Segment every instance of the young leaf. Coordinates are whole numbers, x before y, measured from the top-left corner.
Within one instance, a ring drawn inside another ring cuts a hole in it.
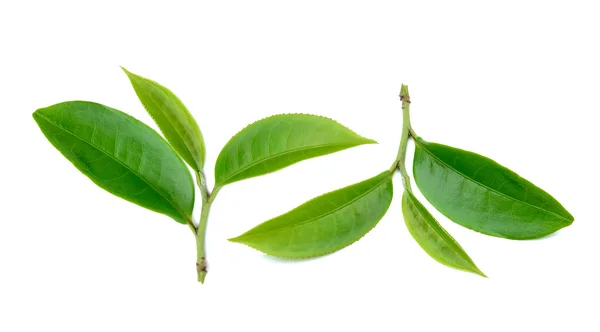
[[[282,114],[269,117],[251,124],[235,135],[225,146],[218,156],[215,168],[216,183],[220,186],[245,179],[273,172],[303,160],[328,154],[363,144],[376,143],[372,140],[360,136],[344,126],[328,118],[313,115],[299,114]]]
[[[473,230],[490,235],[512,239],[530,239],[542,237],[571,224],[574,218],[560,203],[547,193],[510,170],[487,158],[474,153],[435,143],[429,143],[417,137],[413,170],[416,183],[423,194],[439,211],[455,222]]]
[[[486,277],[476,266],[471,259],[453,237],[449,235],[446,231],[416,198],[413,194],[405,190],[402,200],[402,210],[406,225],[410,233],[420,246],[433,258],[437,261],[445,265],[458,269],[475,273],[480,275]]]
[[[156,123],[168,141],[182,158],[197,172],[202,172],[205,159],[205,146],[202,134],[195,120],[178,97],[173,94],[169,89],[153,81],[132,73],[122,68],[127,75],[137,95],[144,107]]]
[[[270,255],[288,258],[301,258],[325,255],[341,249],[357,241],[374,227],[385,214],[391,202],[393,193],[391,174],[386,171],[372,178],[323,195],[313,199],[282,215],[265,222],[238,237],[229,240],[244,244]]]
[[[186,166],[163,138],[152,129],[130,116],[107,106],[85,101],[71,101],[57,104],[46,108],[38,109],[33,116],[44,135],[73,165],[100,187],[117,196],[141,206],[166,215],[181,223],[187,223],[191,218],[194,200],[194,191],[192,178]]]

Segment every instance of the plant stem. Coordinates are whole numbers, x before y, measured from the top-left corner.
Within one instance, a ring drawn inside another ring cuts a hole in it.
[[[206,187],[206,182],[202,173],[197,173],[198,183],[202,196],[202,209],[198,227],[194,231],[197,249],[197,259],[196,266],[199,282],[204,283],[207,272],[206,255],[205,246],[206,230],[211,206],[221,187],[217,186],[209,193]]]
[[[402,131],[400,144],[396,160],[390,169],[390,173],[398,169],[400,171],[404,188],[410,192],[412,192],[410,181],[405,165],[406,153],[409,136],[417,136],[412,129],[410,122],[410,98],[407,85],[402,84],[400,94],[400,100],[402,101],[403,121]]]
[[[201,172],[197,172],[196,175],[196,181],[201,193],[201,196],[203,205],[205,204],[208,198],[207,188],[204,174]]]
[[[203,283],[207,273],[206,257],[205,246],[205,238],[207,222],[211,204],[203,204],[202,209],[201,215],[197,231],[196,231],[195,235],[197,250],[197,257],[196,266],[198,277],[199,282]]]

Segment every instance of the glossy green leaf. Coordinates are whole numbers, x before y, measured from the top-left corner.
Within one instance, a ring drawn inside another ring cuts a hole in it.
[[[530,239],[542,237],[571,224],[574,218],[562,205],[546,192],[513,172],[490,159],[474,153],[439,144],[427,142],[417,137],[413,170],[416,183],[423,194],[433,206],[453,221],[476,231],[490,235],[512,239]]]
[[[216,183],[220,186],[245,179],[273,172],[303,160],[328,154],[360,145],[377,142],[360,136],[344,126],[328,118],[313,115],[299,114],[282,114],[269,117],[251,124],[238,133],[230,140],[219,154],[215,168]]]
[[[61,103],[45,108],[40,109],[33,113],[34,118],[46,138],[78,169],[100,187],[117,196],[149,209],[166,215],[181,223],[186,223],[191,217],[194,200],[194,190],[192,178],[186,166],[165,140],[155,131],[131,116],[109,107],[91,102],[73,101]]]
[[[384,172],[372,178],[326,194],[313,199],[282,215],[265,222],[238,237],[229,240],[247,245],[270,255],[288,258],[301,258],[325,255],[341,249],[357,241],[374,227],[385,214],[392,200],[393,190],[390,172]]]
[[[153,81],[132,73],[122,68],[127,75],[139,99],[146,110],[154,120],[168,141],[177,152],[195,171],[200,172],[202,171],[205,159],[205,146],[202,134],[195,120],[178,97],[173,94],[170,90],[159,84]]]
[[[456,241],[437,221],[417,199],[410,191],[405,191],[402,200],[402,211],[407,228],[413,237],[422,248],[433,258],[437,261],[445,265],[458,269],[475,273],[485,277],[462,248]]]

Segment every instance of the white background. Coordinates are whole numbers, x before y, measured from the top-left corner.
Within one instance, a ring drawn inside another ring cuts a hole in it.
[[[1,146],[0,275],[0,331],[401,331],[536,331],[547,330],[598,331],[599,250],[597,153],[600,79],[599,10],[593,1],[502,1],[492,5],[485,1],[162,1],[18,1],[0,3],[0,142]],[[142,107],[119,65],[171,88],[184,102],[201,125],[208,149],[206,173],[212,185],[213,166],[219,151],[231,136],[251,122],[275,113],[302,112],[329,116],[381,144],[364,146],[297,164],[279,172],[227,186],[215,201],[208,229],[209,274],[204,285],[196,283],[194,240],[187,227],[103,192],[68,163],[45,139],[30,116],[35,109],[68,100],[92,100],[120,109],[157,128]],[[461,244],[489,279],[443,267],[425,254],[407,232],[400,211],[401,182],[395,178],[396,195],[385,218],[359,242],[335,254],[306,261],[282,261],[226,240],[315,196],[366,179],[389,167],[396,154],[402,124],[398,91],[402,81],[411,87],[413,127],[423,138],[482,153],[507,166],[554,195],[576,217],[573,225],[542,240],[519,242],[485,236],[456,225],[432,209],[432,213]]]

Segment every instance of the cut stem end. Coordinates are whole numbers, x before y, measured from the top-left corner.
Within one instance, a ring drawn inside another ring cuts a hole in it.
[[[204,283],[205,278],[207,273],[206,264],[204,257],[202,257],[200,261],[201,262],[196,263],[197,272],[198,276],[198,282],[203,283]]]
[[[198,272],[198,282],[199,282],[203,284],[207,273],[205,272]]]
[[[408,89],[408,86],[404,84],[401,85],[400,95],[400,99],[404,102],[410,103],[410,97]]]

